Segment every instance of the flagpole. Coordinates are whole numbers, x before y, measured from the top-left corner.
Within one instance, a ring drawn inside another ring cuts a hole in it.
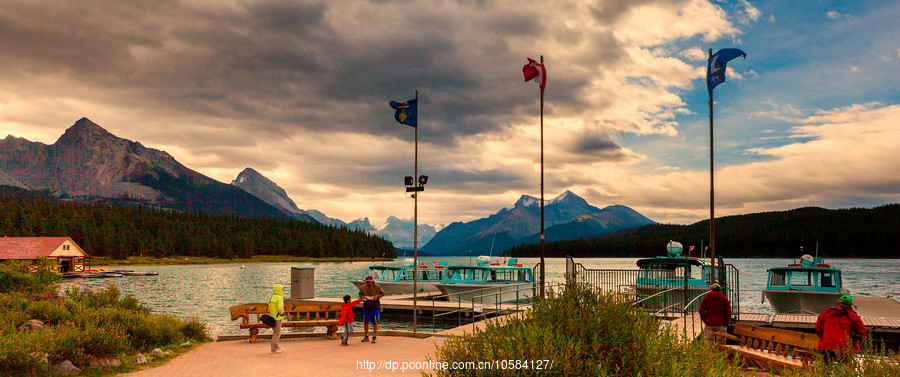
[[[414,294],[413,292],[414,309],[413,318],[414,332],[417,332],[417,279],[418,275],[417,246],[417,203],[419,191],[418,190],[419,185],[417,169],[418,134],[418,123],[416,120],[415,135],[415,147],[414,170],[413,182],[416,189],[413,194],[414,200],[414,281]],[[419,97],[419,93],[416,89],[415,96],[417,101]],[[419,111],[417,107],[416,112]]]
[[[545,293],[544,289],[545,281],[545,253],[544,242],[545,238],[544,227],[545,223],[544,214],[544,146],[543,123],[544,95],[544,91],[542,86],[541,90],[540,105],[540,122],[541,144],[541,182],[540,186],[541,190],[541,198],[540,215],[541,219],[540,240],[540,297],[543,298]],[[540,57],[540,63],[544,64],[544,59],[542,54]]]
[[[710,247],[711,269],[711,283],[717,282],[715,251],[715,228],[714,205],[714,162],[713,158],[714,154],[713,139],[713,95],[712,90],[709,90],[709,109],[710,131]],[[712,59],[712,50],[710,47],[709,52],[709,58]]]

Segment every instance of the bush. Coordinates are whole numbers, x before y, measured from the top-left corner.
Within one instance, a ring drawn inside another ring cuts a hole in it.
[[[28,261],[16,260],[11,260],[0,263],[0,294],[5,293],[18,292],[33,295],[38,295],[55,294],[59,280],[58,276],[55,271],[53,263],[48,261],[44,257],[37,260],[38,267],[36,272],[30,274],[29,269],[30,264]]]
[[[40,358],[33,356],[32,353],[46,352],[44,345],[44,340],[41,334],[35,333],[10,332],[0,335],[0,376],[22,375],[31,371],[40,370],[41,365]]]
[[[180,323],[182,324],[180,331],[185,337],[199,341],[205,341],[210,340],[207,332],[205,323],[201,322],[196,318],[191,318]]]
[[[511,318],[501,327],[489,322],[484,331],[463,337],[449,339],[438,349],[436,356],[439,361],[454,362],[493,362],[497,360],[549,360],[554,364],[548,369],[507,369],[480,370],[472,368],[436,371],[437,376],[465,375],[470,376],[506,375],[577,376],[581,375],[600,376],[739,376],[740,369],[726,361],[725,356],[706,343],[681,343],[673,333],[659,330],[659,324],[655,317],[612,295],[601,294],[582,286],[569,286],[557,296],[534,302],[533,309],[519,318]]]
[[[64,297],[59,297],[55,292],[42,285],[41,276],[27,274],[27,265],[18,263],[0,265],[0,283],[16,282],[21,285],[10,287],[3,284],[0,294],[0,376],[34,375],[42,362],[31,353],[47,354],[49,363],[56,363],[67,360],[82,368],[86,367],[91,359],[150,351],[154,348],[180,343],[189,338],[202,341],[208,340],[205,325],[196,319],[183,320],[173,316],[152,314],[148,308],[141,305],[131,296],[120,297],[122,293],[112,284],[97,292],[86,290],[68,289]],[[46,326],[43,330],[25,333],[17,331],[17,327],[31,318],[41,320]]]

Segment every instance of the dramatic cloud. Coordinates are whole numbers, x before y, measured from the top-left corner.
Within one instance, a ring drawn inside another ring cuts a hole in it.
[[[419,173],[432,177],[420,200],[420,221],[438,224],[481,217],[511,204],[521,195],[540,191],[540,92],[533,83],[524,83],[521,70],[527,58],[545,57],[549,78],[544,100],[545,192],[554,196],[568,188],[597,205],[628,204],[658,221],[695,221],[702,218],[705,193],[701,153],[680,146],[703,135],[706,50],[716,46],[746,48],[738,38],[754,38],[746,61],[730,66],[725,92],[747,84],[746,118],[769,130],[765,143],[727,143],[721,174],[767,164],[796,162],[777,148],[810,146],[831,136],[789,126],[818,108],[841,108],[880,99],[834,101],[828,104],[802,104],[775,99],[769,83],[803,80],[806,86],[818,85],[812,74],[788,73],[793,64],[764,66],[764,47],[800,43],[769,32],[796,13],[742,0],[729,4],[704,0],[611,0],[394,2],[261,0],[257,1],[19,1],[9,0],[0,11],[0,132],[52,144],[68,125],[84,115],[117,135],[166,151],[187,166],[226,183],[250,165],[283,187],[302,209],[314,208],[347,221],[364,216],[378,222],[390,215],[412,217],[411,201],[403,194],[402,176],[413,175],[413,129],[396,123],[386,102],[411,98],[420,91]],[[803,196],[773,189],[753,191],[761,200],[723,194],[723,207],[738,210],[786,206],[793,202],[814,203],[825,195]],[[863,61],[847,61],[840,64],[867,72],[887,71]],[[842,89],[855,80],[875,78],[834,77],[829,84]],[[774,180],[762,171],[743,190]],[[866,112],[885,115],[890,106],[868,106]],[[782,139],[788,132],[817,142]],[[833,75],[836,71],[820,64],[811,70]],[[762,16],[765,8],[770,23],[755,25]],[[847,30],[823,30],[842,36]],[[751,160],[728,160],[746,154]],[[785,35],[813,36],[803,31]],[[808,10],[821,16],[827,9]]]

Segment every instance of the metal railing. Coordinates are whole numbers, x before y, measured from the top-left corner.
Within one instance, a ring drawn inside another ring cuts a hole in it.
[[[688,286],[686,277],[679,280],[671,275],[670,270],[650,270],[649,275],[661,277],[659,284],[637,284],[640,273],[648,274],[646,270],[589,269],[567,256],[566,265],[566,280],[578,284],[586,284],[600,291],[634,297],[636,306],[640,306],[652,311],[655,316],[669,319],[680,315],[685,321],[684,331],[686,335],[699,318],[699,301],[709,292],[704,288]],[[725,277],[720,282],[723,286],[723,292],[730,301],[734,318],[739,320],[740,312],[740,297],[739,293],[740,281],[739,271],[732,265],[725,264],[720,257],[717,264],[720,275]],[[688,315],[692,321],[687,325]]]
[[[529,307],[533,299],[539,296],[540,288],[540,282],[523,283],[486,287],[448,294],[444,294],[432,297],[432,331],[437,332],[436,322],[438,318],[455,315],[457,316],[458,326],[462,326],[464,313],[469,318],[474,328],[475,323],[490,316],[496,316],[522,311]],[[562,291],[564,283],[545,283],[545,295],[555,295]],[[438,313],[437,302],[457,302],[457,308]]]

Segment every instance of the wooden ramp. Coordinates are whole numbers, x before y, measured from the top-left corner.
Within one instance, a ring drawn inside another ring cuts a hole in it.
[[[525,311],[520,311],[511,314],[490,318],[484,320],[435,333],[427,339],[436,338],[463,336],[467,334],[472,334],[478,331],[484,331],[488,323],[491,323],[502,327],[510,318],[520,318],[525,315]]]
[[[667,326],[675,332],[675,333],[682,342],[691,342],[699,338],[702,334],[702,327],[703,325],[697,312],[689,313],[685,316],[681,314],[677,314],[677,316],[671,319]]]

